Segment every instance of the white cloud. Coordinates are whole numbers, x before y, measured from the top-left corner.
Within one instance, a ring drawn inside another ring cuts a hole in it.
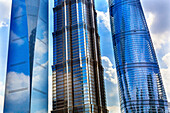
[[[36,76],[40,74],[41,74],[42,70],[43,70],[45,69],[41,67],[41,66],[46,67],[48,66],[48,61],[46,62],[40,66],[36,66],[35,68],[34,66],[34,75]]]
[[[170,53],[168,53],[164,56],[163,57],[162,59],[163,61],[167,66],[167,68],[162,68],[161,71],[164,85],[166,93],[167,93],[168,100],[170,100],[170,89],[169,91],[170,87],[170,81],[169,83],[170,79],[170,75],[169,77],[170,71]]]
[[[149,12],[147,12],[146,15],[146,20],[149,28],[151,29],[151,27],[154,22],[155,17],[156,17],[153,13]]]
[[[36,88],[42,88],[42,83],[45,82],[44,79],[45,81],[44,77],[48,75],[45,75],[45,74],[47,71],[48,70],[43,68],[43,67],[48,68],[47,64],[48,66],[48,61],[46,62],[40,66],[39,65],[34,68],[33,73],[34,74],[33,81],[34,84],[32,85]]]
[[[1,21],[0,24],[0,28],[3,27],[8,27],[8,24],[5,22]]]
[[[170,32],[168,31],[167,31],[163,33],[158,34],[160,33],[156,34],[151,33],[151,35],[155,49],[158,51],[162,50],[160,49],[168,48],[166,50],[170,50],[169,48],[170,46],[169,47],[170,39]],[[166,52],[168,51],[164,51]]]
[[[39,58],[40,59],[42,58],[42,55],[44,55],[45,53],[47,53],[48,50],[48,46],[45,45],[43,42],[47,42],[45,38],[41,41],[39,39],[36,39],[36,43],[35,43],[35,52],[36,52],[37,56],[36,58]],[[42,41],[43,41],[43,42]]]
[[[10,4],[11,6],[12,0],[0,0],[0,7],[1,5],[0,10],[0,14],[2,14],[4,15],[0,17],[2,18],[9,18],[10,6],[11,8]],[[1,10],[1,8],[2,8],[2,9]],[[6,14],[6,12],[7,12],[7,13]]]
[[[28,91],[29,89],[29,76],[27,76],[24,74],[23,73],[9,72],[7,76],[8,76],[7,83],[7,99],[11,101],[14,101],[18,103],[21,103],[25,101],[28,95],[28,92],[24,91],[21,91],[17,93],[13,93],[9,94],[12,90],[13,91],[21,89],[27,88]],[[21,98],[22,96],[22,100]],[[14,97],[16,98],[13,98]]]
[[[103,56],[102,59],[102,64],[104,68],[104,76],[105,80],[106,96],[108,107],[110,113],[119,113],[116,111],[119,111],[119,104],[118,89],[116,69],[112,67],[114,66],[113,65],[109,58],[105,56]]]
[[[27,76],[24,74],[23,73],[9,72],[7,76],[8,76],[7,82],[8,81],[7,87],[9,90],[13,90],[17,88],[23,88],[28,87],[29,83],[29,76]]]
[[[105,79],[108,80],[114,84],[117,84],[116,71],[116,69],[112,67],[113,65],[108,57],[104,56],[103,55],[102,60],[105,74]]]
[[[12,43],[14,43],[18,45],[19,46],[23,45],[24,44],[24,40],[23,40],[17,35],[12,31],[11,30],[10,34],[12,38],[12,40],[18,39],[16,41],[12,41]]]
[[[108,106],[109,113],[120,113],[120,107],[118,106]]]
[[[0,28],[3,27],[7,27],[8,25],[8,23],[7,23],[9,20],[10,16],[10,12],[12,0],[0,0],[0,16],[1,14],[0,19]]]
[[[158,0],[141,0],[142,6],[143,4],[143,9],[145,13],[145,14],[150,13],[154,14],[155,16],[154,21],[151,27],[152,28],[152,32],[155,33],[162,33],[168,30],[168,29],[170,30],[169,22],[170,20],[170,15],[169,11],[170,9],[169,4],[170,6],[170,1],[168,0],[160,0],[162,1]]]
[[[155,21],[156,15],[154,13],[150,12],[145,12],[146,14],[146,19],[148,26],[148,27],[150,30],[151,37],[154,45],[154,47],[157,51],[162,49],[164,47],[169,48],[170,38],[170,33],[168,29],[163,32],[159,33],[153,33],[153,28],[152,27]]]
[[[98,23],[103,24],[104,24],[105,27],[110,31],[111,31],[110,24],[110,19],[109,12],[109,8],[106,13],[101,11],[98,11],[96,10],[97,13]],[[99,26],[100,26],[100,25],[99,24]]]

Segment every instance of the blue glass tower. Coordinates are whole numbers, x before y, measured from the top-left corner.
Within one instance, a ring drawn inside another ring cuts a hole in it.
[[[81,113],[85,112],[90,113],[107,113],[105,95],[104,83],[103,72],[103,68],[101,64],[100,47],[100,38],[98,34],[97,27],[96,14],[94,6],[94,0],[54,0],[54,22],[53,45],[53,88],[53,109],[52,113]]]
[[[122,113],[168,113],[168,107],[167,100],[160,72],[159,67],[154,49],[149,32],[142,8],[141,5],[140,0],[109,0],[110,16],[114,51],[117,71],[119,86],[119,90],[121,110]]]
[[[36,112],[44,113],[48,113],[48,0],[12,0],[12,7],[11,18],[10,33],[9,42],[8,61],[7,67],[6,86],[5,97],[4,108],[4,113],[38,113]]]

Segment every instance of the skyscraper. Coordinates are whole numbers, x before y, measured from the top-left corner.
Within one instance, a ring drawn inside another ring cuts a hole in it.
[[[114,51],[117,71],[118,80],[119,84],[119,90],[121,110],[122,113],[168,113],[168,107],[167,100],[160,72],[159,67],[154,49],[149,32],[142,8],[141,5],[140,0],[109,0],[110,16]]]
[[[10,33],[9,42],[8,61],[7,67],[6,86],[5,97],[4,108],[4,113],[34,113],[38,112],[43,113],[48,113],[48,0],[12,0],[12,7],[11,18]]]
[[[101,64],[100,47],[100,38],[97,31],[96,14],[94,6],[94,0],[54,0],[54,22],[53,45],[53,67],[52,65],[53,71],[53,109],[52,113],[78,113],[85,112],[96,113],[107,112],[106,106],[105,93],[103,73],[103,68]]]

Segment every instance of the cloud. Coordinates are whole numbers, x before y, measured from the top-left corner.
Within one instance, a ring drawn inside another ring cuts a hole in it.
[[[1,14],[0,19],[0,28],[3,27],[7,27],[8,26],[8,22],[10,17],[10,13],[11,5],[10,5],[12,2],[12,0],[0,0],[0,16]]]
[[[118,106],[108,106],[109,113],[120,113],[120,107]]]
[[[146,16],[146,20],[150,31],[154,46],[157,51],[161,51],[161,49],[166,48],[170,48],[169,44],[170,42],[170,15],[169,11],[170,9],[169,4],[170,6],[170,1],[168,0],[160,0],[162,1],[154,0],[142,0],[141,2],[143,6],[144,12]],[[168,52],[169,50],[164,51],[164,53]]]
[[[160,0],[162,1],[158,0],[142,0],[141,2],[144,8],[145,13],[150,13],[154,14],[156,18],[154,18],[154,21],[151,27],[152,28],[152,32],[155,33],[160,33],[164,32],[168,29],[170,29],[169,23],[170,21],[170,15],[169,11],[170,9],[169,4],[170,6],[170,1],[168,0]]]
[[[9,19],[9,14],[11,5],[10,7],[10,5],[12,2],[12,0],[0,0],[0,14],[3,14],[3,16],[0,16],[0,18],[4,18]]]
[[[48,46],[43,43],[48,41],[46,39],[45,37],[44,40],[43,38],[40,42],[40,39],[36,39],[35,47],[35,51],[37,55],[37,57],[35,57],[40,59],[42,58],[42,55],[46,54],[48,50]],[[41,58],[39,58],[39,57],[40,57]]]
[[[102,11],[97,11],[96,9],[98,21],[99,27],[101,23],[102,24],[110,31],[111,31],[110,24],[110,18],[109,14],[109,10],[108,8],[106,13]]]
[[[169,47],[170,39],[170,32],[167,31],[163,33],[158,34],[160,33],[156,34],[158,33],[152,34],[151,32],[151,35],[155,49],[158,51],[164,48],[167,48],[168,52],[170,49],[168,49],[170,46]],[[166,50],[165,52],[167,52]]]
[[[42,84],[43,82],[46,83],[46,80],[43,78],[47,75],[44,74],[47,72],[48,65],[48,61],[46,62],[43,64],[42,63],[40,67],[38,64],[35,68],[34,66],[33,74],[34,72],[33,82],[34,82],[33,86],[36,88],[42,88],[43,86],[42,85],[46,85],[47,84]],[[44,86],[45,87],[47,86]]]
[[[152,27],[154,23],[155,25],[155,18],[157,18],[157,15],[153,14],[155,13],[150,12],[146,12],[146,19],[148,26],[150,30],[151,37],[155,48],[157,51],[162,50],[160,49],[167,47],[165,48],[169,48],[168,45],[169,47],[170,39],[170,30],[168,29],[167,29],[164,31],[160,33],[158,32],[153,32],[153,27]]]
[[[115,67],[114,70],[112,66],[113,66],[113,65],[108,57],[104,56],[103,55],[102,60],[103,64],[102,62],[104,69],[105,75],[105,79],[108,80],[114,84],[117,84],[116,71]]]
[[[3,27],[8,27],[8,24],[5,22],[1,21],[0,24],[0,28]]]
[[[10,36],[12,40],[16,40],[17,41],[12,41],[12,43],[14,43],[18,45],[19,46],[23,45],[24,44],[24,40],[22,39],[16,34],[12,31],[10,32]]]
[[[113,65],[109,58],[105,56],[103,56],[102,59],[102,64],[104,68],[104,73],[105,83],[106,93],[107,103],[109,107],[107,108],[112,111],[109,112],[111,113],[115,113],[115,112],[117,113],[117,109],[114,108],[119,108],[119,103],[118,90],[117,77],[116,70],[117,69],[113,68]]]
[[[166,93],[167,93],[168,100],[170,100],[170,89],[169,91],[170,87],[170,81],[169,83],[170,79],[170,75],[169,77],[170,71],[170,53],[168,53],[164,56],[163,57],[162,59],[165,64],[166,64],[167,68],[161,68],[161,71],[164,85]]]
[[[15,101],[17,103],[21,103],[25,101],[28,95],[28,92],[27,92],[29,90],[29,78],[30,80],[29,76],[26,75],[22,73],[10,72],[6,75],[8,76],[7,83],[7,99],[10,101]],[[21,89],[26,89],[27,91],[23,91],[18,92],[14,93],[10,93],[16,90],[20,90]],[[22,100],[21,98],[22,96]]]
[[[156,16],[151,12],[147,12],[146,15],[146,20],[149,28],[151,29],[151,27],[153,24],[154,20]]]

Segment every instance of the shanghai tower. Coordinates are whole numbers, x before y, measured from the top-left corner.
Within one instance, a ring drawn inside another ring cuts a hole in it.
[[[140,0],[109,0],[111,27],[113,44],[115,57],[117,73],[119,85],[119,93],[121,109],[121,113],[168,113],[168,107],[166,94],[164,88],[160,71],[156,56],[150,35],[141,5]]]
[[[4,113],[48,113],[48,0],[12,0],[11,23],[10,27],[9,44],[7,67],[6,84],[5,96],[4,109]]]
[[[106,105],[105,92],[103,72],[103,68],[101,64],[100,45],[100,38],[98,34],[97,25],[97,15],[95,9],[93,0],[54,0],[54,21],[53,44],[53,64],[52,68],[53,72],[53,109],[52,113],[85,113],[83,112],[92,113],[107,113]]]

